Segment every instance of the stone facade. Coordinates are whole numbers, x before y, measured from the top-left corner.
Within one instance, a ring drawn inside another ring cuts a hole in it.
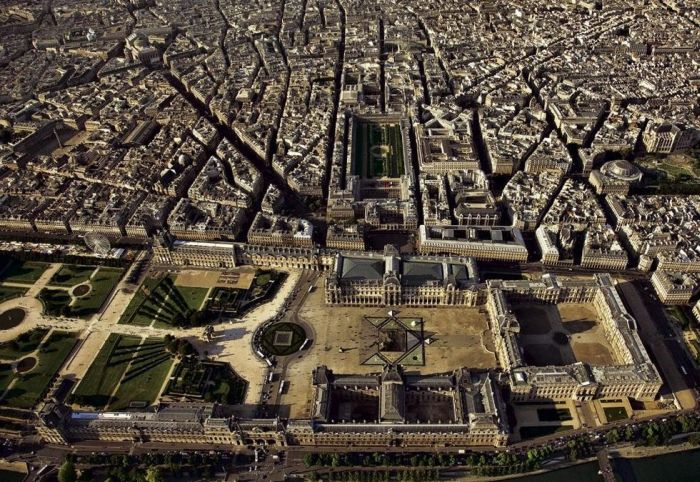
[[[473,257],[478,260],[493,260],[526,262],[528,257],[528,251],[519,229],[512,227],[503,227],[447,226],[435,227],[420,225],[419,230],[418,249],[421,254],[449,254]]]
[[[474,306],[480,301],[476,265],[472,258],[437,258],[426,256],[400,256],[393,247],[388,246],[383,253],[355,253],[339,254],[335,260],[334,266],[326,280],[325,287],[326,303],[332,305],[367,306],[450,306],[455,305]]]
[[[653,400],[661,388],[662,380],[644,347],[637,332],[636,320],[628,313],[613,283],[611,276],[607,274],[598,274],[590,281],[560,281],[553,275],[545,275],[541,282],[523,281],[488,281],[487,307],[491,329],[500,365],[510,378],[511,399],[515,401],[538,400],[587,400],[606,397],[629,397],[641,400]],[[608,365],[594,365],[578,362],[569,365],[536,367],[527,365],[522,356],[519,344],[520,323],[510,307],[510,300],[553,304],[568,303],[592,303],[596,310],[606,338],[614,353],[615,363]]]
[[[231,417],[223,416],[215,405],[184,403],[157,406],[154,411],[128,412],[80,412],[72,410],[67,406],[50,403],[43,408],[39,415],[40,422],[37,427],[38,432],[43,441],[58,444],[68,444],[74,441],[86,440],[177,443],[210,444],[241,446],[257,445],[262,446],[287,446],[287,436],[283,425],[272,419],[239,421]]]
[[[379,375],[337,375],[323,365],[314,371],[314,394],[312,418],[307,421],[290,422],[291,443],[303,445],[342,446],[466,446],[485,445],[504,446],[508,440],[508,428],[505,406],[493,373],[475,372],[462,367],[451,373],[431,375],[406,375],[399,367],[387,365]],[[430,407],[433,420],[420,419],[427,413],[426,406]],[[366,417],[359,421],[358,416]]]

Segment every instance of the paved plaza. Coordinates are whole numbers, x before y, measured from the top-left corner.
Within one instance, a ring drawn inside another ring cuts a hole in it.
[[[381,372],[381,367],[364,363],[368,347],[378,339],[363,317],[386,317],[388,313],[384,308],[350,307],[333,307],[333,317],[324,302],[322,289],[317,289],[308,296],[299,316],[314,332],[308,336],[314,340],[310,348],[290,364],[286,375],[290,391],[282,398],[282,404],[288,408],[290,417],[301,418],[309,415],[309,404],[312,397],[312,384],[311,373],[318,365],[325,365],[339,373],[367,374]],[[487,330],[488,326],[486,314],[475,308],[420,308],[404,307],[394,313],[401,319],[422,318],[424,325],[424,365],[412,365],[404,367],[407,373],[417,372],[422,374],[452,372],[456,367],[487,368],[496,367],[496,357],[485,346],[484,340],[490,340]]]

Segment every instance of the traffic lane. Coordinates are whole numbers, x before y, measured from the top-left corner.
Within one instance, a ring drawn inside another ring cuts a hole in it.
[[[690,358],[682,341],[677,339],[666,339],[665,343],[669,351],[672,355],[680,368],[681,373],[690,387],[696,388],[698,385],[697,378],[695,375],[693,362]]]
[[[657,324],[651,317],[642,297],[634,284],[629,282],[622,282],[617,285],[626,304],[639,325],[639,334],[657,361],[657,368],[670,388],[674,393],[682,409],[694,409],[697,403],[693,389],[689,386],[680,370],[675,358],[665,343],[658,343],[664,339],[659,332]]]

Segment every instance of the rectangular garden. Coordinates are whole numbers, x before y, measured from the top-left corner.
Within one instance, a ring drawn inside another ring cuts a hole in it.
[[[165,349],[162,338],[143,339],[139,337],[111,334],[106,341],[73,394],[73,401],[80,405],[102,408],[107,407],[112,410],[126,408],[133,402],[137,401],[151,404],[158,395],[173,362],[172,357]]]

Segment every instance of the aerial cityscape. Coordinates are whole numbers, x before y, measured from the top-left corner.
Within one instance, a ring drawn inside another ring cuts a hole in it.
[[[700,0],[211,0],[1,0],[0,16],[0,481],[373,481],[485,480],[634,482],[696,480],[700,459]]]

